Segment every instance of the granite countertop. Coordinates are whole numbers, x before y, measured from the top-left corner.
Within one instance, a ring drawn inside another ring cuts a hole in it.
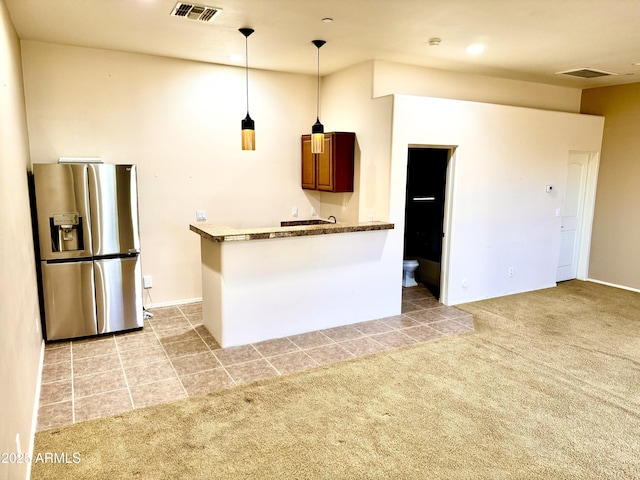
[[[389,230],[394,228],[394,224],[390,223],[373,221],[375,222],[331,223],[326,223],[315,225],[304,225],[280,227],[248,228],[233,228],[223,225],[206,223],[190,224],[190,230],[209,240],[216,242],[233,241],[240,241],[279,238],[302,236],[319,235],[366,231]]]

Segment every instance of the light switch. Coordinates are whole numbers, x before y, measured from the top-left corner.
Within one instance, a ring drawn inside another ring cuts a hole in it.
[[[206,210],[196,210],[196,220],[199,221],[206,221]]]

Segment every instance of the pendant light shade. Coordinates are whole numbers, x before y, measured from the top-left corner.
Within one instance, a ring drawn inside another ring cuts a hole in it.
[[[246,117],[241,121],[242,137],[242,150],[255,150],[255,121],[249,116],[248,69],[248,37],[255,31],[250,28],[242,28],[238,30],[245,36],[245,65],[246,87],[246,100],[247,112]]]
[[[311,152],[315,154],[318,153],[323,153],[324,149],[324,126],[320,123],[319,116],[320,92],[320,49],[326,42],[323,40],[313,40],[312,42],[317,48],[318,52],[317,89],[317,116],[315,124],[312,126],[311,145]]]

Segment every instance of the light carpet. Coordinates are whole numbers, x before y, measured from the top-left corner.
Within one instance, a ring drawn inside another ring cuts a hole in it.
[[[31,478],[38,479],[494,479],[640,479],[640,294],[591,283],[570,281],[553,288],[457,306],[475,315],[476,331],[238,387],[210,395],[128,412],[111,418],[89,421],[36,434],[34,452],[80,453],[80,463],[34,463]]]

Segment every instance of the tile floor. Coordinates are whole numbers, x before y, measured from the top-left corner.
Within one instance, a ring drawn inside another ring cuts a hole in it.
[[[129,410],[202,394],[265,378],[272,377],[409,344],[472,331],[474,327],[473,317],[466,312],[440,304],[424,286],[403,289],[402,315],[241,346],[222,349],[201,323],[201,302],[151,309],[154,317],[145,321],[145,328],[139,331],[86,339],[46,344],[38,420],[38,431],[120,413]]]

